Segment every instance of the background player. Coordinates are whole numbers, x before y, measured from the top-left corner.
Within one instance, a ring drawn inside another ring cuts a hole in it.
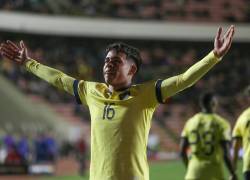
[[[132,81],[136,73],[139,69],[141,60],[139,51],[135,48],[122,43],[113,44],[108,47],[104,65],[103,72],[105,83],[88,82],[83,80],[79,81],[55,69],[45,66],[30,58],[23,42],[20,43],[20,47],[9,41],[1,44],[1,54],[11,60],[24,65],[28,71],[75,96],[78,103],[84,104],[88,106],[91,114],[91,155],[90,180],[126,180],[130,179],[149,180],[149,175],[146,152],[147,140],[153,113],[157,105],[164,102],[167,98],[192,85],[197,81],[218,62],[228,51],[231,45],[234,32],[234,26],[231,26],[226,33],[222,36],[222,28],[219,28],[214,43],[214,49],[207,56],[187,70],[185,73],[164,80],[152,81],[138,85],[132,85]]]
[[[215,111],[217,104],[217,100],[213,93],[205,93],[200,99],[200,104],[202,111],[191,118],[187,122],[183,130],[180,144],[181,154],[184,163],[187,167],[186,180],[224,180],[223,165],[224,161],[231,175],[231,179],[237,179],[233,169],[232,165],[230,161],[230,157],[228,152],[231,138],[230,133],[230,124],[224,119],[215,113]],[[191,156],[188,160],[187,149],[190,148]]]
[[[237,167],[238,155],[239,151],[243,143],[243,153],[244,151],[243,160],[243,171],[245,180],[250,180],[250,107],[249,107],[240,115],[233,130],[233,164],[236,172]],[[247,96],[249,101],[250,93],[250,86],[245,91]]]

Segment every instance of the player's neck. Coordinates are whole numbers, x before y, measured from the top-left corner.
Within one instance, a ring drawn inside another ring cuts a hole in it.
[[[212,108],[203,108],[202,111],[204,113],[210,114],[214,112],[213,111]]]
[[[131,86],[132,83],[125,83],[127,84],[117,85],[113,86],[115,85],[108,85],[109,90],[110,92],[119,91],[123,91],[127,89]]]

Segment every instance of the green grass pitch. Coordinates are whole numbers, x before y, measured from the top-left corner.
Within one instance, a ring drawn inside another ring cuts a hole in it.
[[[152,163],[150,165],[150,180],[183,180],[184,178],[185,172],[185,168],[181,161],[169,161],[171,162]],[[88,180],[88,176],[83,177],[77,176],[60,176],[56,177],[52,177],[44,178],[41,180]],[[242,165],[243,164],[239,163],[238,174],[239,180],[242,180],[242,176],[241,169]]]

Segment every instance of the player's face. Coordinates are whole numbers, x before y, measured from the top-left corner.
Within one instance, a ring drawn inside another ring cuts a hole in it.
[[[132,64],[128,59],[127,61],[126,57],[127,57],[125,53],[119,52],[118,53],[114,50],[110,50],[106,56],[104,65],[103,69],[103,73],[104,77],[106,83],[113,86],[116,89],[120,89],[125,87],[129,85],[131,82],[132,77],[130,71]]]

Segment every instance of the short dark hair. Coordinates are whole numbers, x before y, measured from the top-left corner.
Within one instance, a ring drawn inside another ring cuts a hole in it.
[[[121,42],[115,42],[117,43],[110,44],[106,49],[106,53],[107,53],[112,50],[115,50],[117,52],[121,52],[126,54],[127,58],[128,59],[132,59],[136,65],[137,67],[137,72],[139,71],[142,61],[140,54],[140,51],[136,48],[125,43]]]
[[[200,97],[200,105],[201,107],[206,109],[211,108],[211,103],[213,99],[215,96],[216,95],[212,92],[207,92],[203,93]]]

